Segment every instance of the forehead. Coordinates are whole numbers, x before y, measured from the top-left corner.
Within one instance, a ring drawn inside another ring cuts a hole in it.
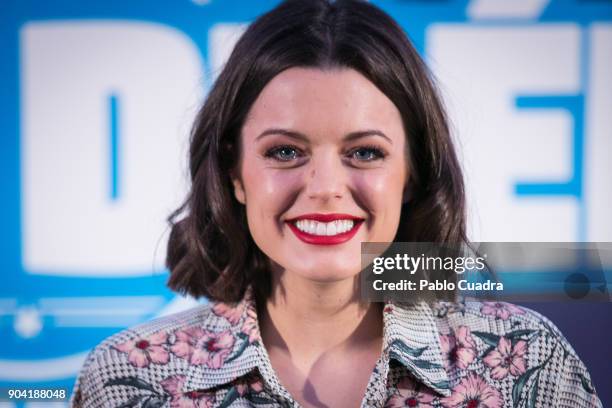
[[[311,137],[336,135],[340,136],[357,130],[378,129],[391,134],[403,132],[400,114],[395,105],[375,85],[356,70],[345,68],[326,69],[295,67],[281,72],[266,85],[252,106],[243,128],[244,133],[260,132],[268,128],[287,128],[302,132]]]

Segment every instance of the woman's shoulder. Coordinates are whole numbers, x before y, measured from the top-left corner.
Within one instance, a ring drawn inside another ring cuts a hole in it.
[[[219,319],[213,312],[214,303],[206,303],[181,311],[161,316],[127,328],[109,336],[96,345],[89,353],[86,363],[90,360],[121,360],[121,357],[128,357],[129,353],[121,353],[133,349],[147,351],[147,345],[152,346],[166,342],[171,334],[196,327],[215,329],[220,323]],[[133,358],[133,362],[140,366],[146,364]]]
[[[563,350],[563,355],[578,358],[577,354],[567,339],[555,324],[548,318],[536,311],[526,307],[502,301],[467,301],[463,302],[439,302],[433,305],[432,310],[441,335],[456,335],[469,336],[469,340],[476,339],[481,343],[489,347],[497,347],[502,343],[525,345],[532,349],[545,344],[547,348],[539,350],[541,354],[547,351],[551,352],[555,349]]]
[[[567,406],[584,407],[601,406],[587,369],[570,343],[554,323],[540,313],[525,307],[506,302],[490,301],[468,301],[455,303],[437,303],[432,308],[434,319],[439,332],[441,349],[449,364],[460,370],[466,371],[476,366],[483,370],[484,377],[497,386],[504,384],[509,391],[508,397],[515,402],[538,403],[545,406]]]
[[[217,316],[213,313],[214,303],[209,302],[195,306],[185,310],[161,316],[127,328],[120,331],[104,339],[93,349],[91,354],[103,354],[116,348],[116,346],[134,338],[145,338],[159,335],[159,333],[169,333],[195,326],[208,327],[213,328],[220,323]]]
[[[188,376],[190,365],[197,343],[207,336],[218,342],[233,335],[232,331],[236,324],[231,318],[243,313],[237,309],[222,303],[212,302],[176,313],[157,318],[121,331],[105,339],[90,351],[77,378],[72,395],[71,406],[83,407],[104,406],[122,403],[131,398],[151,398],[153,403],[156,398],[166,397],[181,388]]]
[[[535,331],[566,340],[553,322],[538,312],[523,306],[501,301],[467,301],[450,302],[440,301],[428,304],[424,303],[415,304],[399,302],[393,304],[405,311],[412,310],[416,315],[406,314],[405,317],[412,316],[418,316],[422,319],[431,315],[440,331],[456,330],[460,327],[465,327],[471,331],[493,333],[500,335],[505,335],[520,329],[520,334],[524,334],[528,331]]]
[[[455,330],[461,326],[468,327],[471,331],[491,333],[498,335],[510,336],[523,335],[537,332],[544,335],[553,337],[567,344],[567,341],[561,332],[553,322],[543,315],[536,311],[523,306],[501,301],[465,301],[461,302],[437,302],[432,307],[433,314],[443,328],[446,324],[450,328]]]

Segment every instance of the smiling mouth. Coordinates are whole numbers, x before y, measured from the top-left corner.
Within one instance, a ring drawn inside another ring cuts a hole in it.
[[[341,234],[354,229],[355,223],[353,220],[339,220],[328,222],[321,222],[312,220],[302,219],[294,222],[294,225],[302,232],[318,236],[333,236]]]
[[[354,236],[365,219],[353,217],[348,218],[344,217],[337,219],[332,215],[318,215],[310,217],[304,217],[287,221],[288,226],[299,239],[309,244],[320,245],[333,245],[342,243],[348,241]]]

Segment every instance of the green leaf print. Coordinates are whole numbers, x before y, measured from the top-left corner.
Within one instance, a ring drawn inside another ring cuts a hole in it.
[[[499,342],[500,336],[491,333],[478,331],[472,331],[472,335],[474,335],[481,339],[482,341],[491,346],[496,347]]]
[[[519,377],[513,387],[512,393],[513,405],[515,408],[519,406],[519,399],[522,393],[524,387],[530,377],[540,369],[540,366],[536,366],[529,369]]]

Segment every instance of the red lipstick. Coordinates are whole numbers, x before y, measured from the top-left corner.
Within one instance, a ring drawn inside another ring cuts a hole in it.
[[[357,217],[347,214],[340,214],[336,213],[332,214],[325,214],[313,213],[311,214],[305,214],[286,221],[289,227],[298,238],[304,242],[316,245],[334,245],[346,242],[352,238],[356,233],[364,220],[363,218]],[[300,230],[294,223],[300,220],[310,220],[327,223],[338,220],[353,220],[353,226],[350,230],[334,235],[316,235]]]

